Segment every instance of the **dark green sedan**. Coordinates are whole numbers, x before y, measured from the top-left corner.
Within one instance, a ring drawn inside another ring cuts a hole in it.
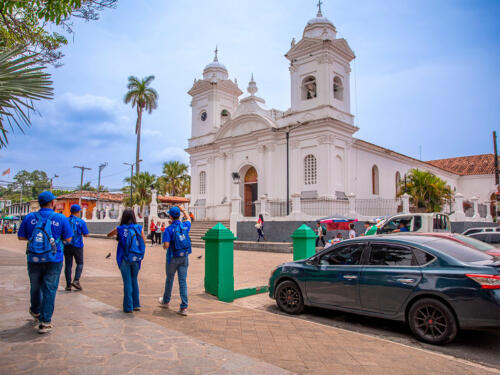
[[[306,306],[314,306],[407,322],[417,339],[433,344],[443,344],[452,341],[460,329],[487,327],[500,327],[500,259],[451,240],[424,235],[394,234],[383,236],[368,236],[345,241],[322,251],[309,259],[282,264],[273,271],[269,283],[270,296],[275,299],[280,309],[288,314],[300,314]]]

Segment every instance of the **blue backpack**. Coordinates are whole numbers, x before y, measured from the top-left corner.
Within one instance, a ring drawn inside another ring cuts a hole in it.
[[[69,222],[73,233],[72,242],[71,240],[71,245],[74,245],[79,238],[81,238],[81,231],[79,226],[78,225],[78,218],[74,217],[75,216],[70,216],[68,219]]]
[[[123,235],[124,235],[125,242],[123,250],[124,250],[124,259],[130,262],[134,262],[143,260],[145,252],[145,244],[137,225],[132,224],[125,227]]]
[[[188,228],[184,224],[179,222],[174,229],[174,247],[175,249],[173,254],[175,257],[186,256],[191,253],[191,243],[190,238],[188,232]]]
[[[37,211],[34,214],[37,221],[30,238],[29,237],[27,248],[27,253],[31,253],[33,255],[41,255],[50,252],[55,255],[58,249],[56,245],[60,242],[60,238],[54,239],[52,232],[52,220],[56,213],[53,213],[44,219]]]

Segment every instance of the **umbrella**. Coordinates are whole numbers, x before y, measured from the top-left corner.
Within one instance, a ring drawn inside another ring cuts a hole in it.
[[[8,215],[9,216],[4,216],[3,219],[6,220],[19,220],[19,217],[18,216]]]
[[[325,217],[319,220],[321,224],[326,224],[327,226],[327,230],[349,230],[349,225],[354,222],[358,220],[357,219],[348,217],[335,215],[330,217]]]

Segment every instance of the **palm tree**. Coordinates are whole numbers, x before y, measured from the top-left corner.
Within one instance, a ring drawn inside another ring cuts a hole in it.
[[[188,165],[185,164],[178,161],[170,161],[164,163],[163,168],[163,175],[158,180],[159,191],[163,194],[167,193],[168,194],[173,196],[184,195],[188,193],[190,189],[190,177],[188,173]]]
[[[37,54],[33,55],[21,56],[24,50],[20,48],[9,49],[5,48],[0,48],[0,148],[5,147],[8,142],[7,131],[7,126],[13,131],[16,126],[23,133],[25,128],[31,126],[30,112],[35,111],[33,101],[52,98],[53,94],[52,81],[50,81],[50,75],[44,72],[45,67],[39,66],[37,60]]]
[[[151,114],[152,110],[157,109],[158,94],[155,89],[148,87],[155,77],[151,75],[141,80],[134,76],[130,76],[128,79],[128,83],[127,87],[128,91],[124,98],[125,105],[131,102],[132,107],[136,107],[137,111],[137,118],[135,132],[137,136],[136,157],[136,174],[140,174],[140,138],[141,132],[142,114],[144,110]]]
[[[90,181],[89,181],[85,183],[80,187],[80,185],[77,186],[77,190],[88,191],[97,191],[97,189],[92,186]]]
[[[410,194],[412,204],[418,209],[422,209],[428,212],[437,212],[441,211],[443,204],[447,201],[452,200],[453,196],[451,189],[445,181],[433,174],[433,173],[416,169],[411,169],[406,177],[406,181],[401,181],[400,195],[406,193]]]
[[[128,185],[122,189],[125,194],[124,205],[131,207],[135,204],[139,205],[142,211],[144,211],[146,205],[149,205],[151,202],[151,186],[154,186],[156,182],[156,176],[151,174],[148,172],[145,172],[134,175],[132,178],[132,187],[133,191],[132,198],[132,202],[130,199],[130,184],[131,178],[129,177],[125,178],[124,182]]]

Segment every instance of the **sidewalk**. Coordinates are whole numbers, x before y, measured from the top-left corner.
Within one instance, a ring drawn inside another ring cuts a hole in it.
[[[80,293],[58,293],[54,318],[55,329],[49,334],[39,335],[27,313],[28,281],[23,256],[0,250],[0,255],[3,259],[0,265],[0,313],[2,317],[0,321],[0,374],[72,375],[89,374],[93,375],[154,374],[290,374],[289,372],[252,358],[236,354],[132,315],[125,315],[118,309],[90,298]]]

